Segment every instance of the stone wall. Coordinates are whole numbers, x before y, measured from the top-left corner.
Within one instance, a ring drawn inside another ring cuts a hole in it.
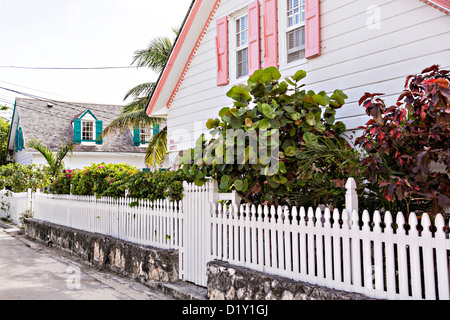
[[[207,287],[208,291],[207,295],[210,300],[370,300],[370,298],[360,294],[334,290],[324,287],[313,285],[303,282],[295,281],[285,278],[255,271],[247,268],[231,265],[226,262],[216,261],[208,262],[207,271],[208,276]]]
[[[113,238],[108,236],[86,232],[32,219],[25,219],[24,226],[25,235],[31,239],[43,242],[50,246],[55,246],[81,258],[100,270],[105,270],[112,271],[124,276],[137,279],[144,283],[149,281],[173,282],[178,281],[178,251],[174,250],[164,250],[146,246],[142,246]]]

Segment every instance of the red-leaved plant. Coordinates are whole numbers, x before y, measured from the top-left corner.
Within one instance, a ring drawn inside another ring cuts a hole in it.
[[[373,186],[377,186],[382,191],[385,198],[398,209],[410,211],[426,211],[431,214],[444,213],[450,204],[450,156],[449,152],[450,140],[450,87],[450,70],[441,70],[438,65],[433,65],[417,75],[407,77],[404,91],[399,97],[395,105],[387,107],[380,94],[365,93],[359,103],[364,106],[368,115],[372,117],[367,123],[361,136],[356,139],[356,144],[362,147],[367,153],[361,164],[366,167],[370,173],[369,181]]]

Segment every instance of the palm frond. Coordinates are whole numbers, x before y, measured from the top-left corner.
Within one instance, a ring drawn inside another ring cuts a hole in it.
[[[150,82],[146,83],[140,84],[129,90],[126,94],[124,98],[124,100],[126,100],[131,97],[134,99],[140,98],[141,97],[145,98],[149,97],[152,92],[154,88],[155,84],[154,82]]]
[[[134,99],[132,102],[131,102],[124,106],[121,111],[121,115],[137,111],[144,110],[145,110],[148,104],[149,100],[149,98],[147,97],[142,97]]]
[[[153,136],[148,146],[146,151],[146,155],[145,159],[147,166],[155,168],[159,167],[164,160],[167,153],[167,127],[166,127]]]
[[[65,166],[63,159],[67,156],[71,157],[76,147],[76,145],[71,141],[67,141],[65,144],[61,143],[61,144],[56,154],[55,161],[55,174],[58,172],[63,170]]]
[[[44,157],[52,171],[55,167],[55,157],[52,151],[46,146],[36,139],[31,139],[26,143],[26,147],[34,149],[40,153],[41,153],[43,157]]]
[[[146,114],[145,110],[139,110],[120,115],[119,117],[114,120],[104,128],[101,137],[105,137],[113,133],[119,132],[123,133],[126,129],[131,129],[136,126],[143,127],[147,126],[151,127],[161,123],[162,119],[155,117],[150,117]]]
[[[135,51],[134,59],[131,64],[140,67],[148,67],[157,73],[161,72],[170,53],[173,45],[172,41],[167,37],[157,37],[152,40],[146,49]]]

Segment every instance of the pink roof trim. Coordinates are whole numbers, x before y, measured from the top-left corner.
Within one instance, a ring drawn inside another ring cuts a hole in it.
[[[155,89],[154,93],[147,109],[147,114],[150,115],[153,111],[156,103],[164,87],[169,75],[172,70],[177,58],[180,51],[186,39],[188,33],[192,26],[196,16],[202,3],[202,0],[197,0],[195,3],[190,15],[176,43],[174,49],[164,70],[162,76]]]
[[[450,0],[420,0],[423,2],[447,14],[448,16],[450,13]]]
[[[161,79],[158,83],[154,93],[147,109],[147,114],[150,115],[153,111],[170,73],[185,42],[187,35],[190,31],[200,9],[203,0],[196,0],[188,19],[185,24],[179,37],[175,45],[173,52],[170,57],[166,67],[163,72]],[[167,103],[167,108],[169,108],[183,80],[193,58],[212,20],[221,0],[216,0],[215,4],[201,33],[186,63],[182,73]]]

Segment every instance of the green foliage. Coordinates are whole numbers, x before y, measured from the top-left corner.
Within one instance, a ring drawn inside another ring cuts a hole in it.
[[[181,170],[176,171],[152,172],[139,172],[130,177],[127,183],[127,187],[129,191],[129,196],[133,198],[142,199],[148,199],[152,201],[159,199],[164,199],[169,198],[175,201],[181,200],[183,196],[183,181],[191,182]]]
[[[154,135],[149,143],[146,151],[146,155],[145,159],[147,166],[151,167],[156,168],[160,166],[164,160],[167,152],[167,127],[164,127],[163,129]]]
[[[233,107],[226,107],[219,111],[219,118],[209,120],[206,125],[213,137],[210,141],[205,141],[203,136],[198,139],[195,148],[188,150],[182,159],[184,173],[196,180],[196,184],[202,185],[208,176],[217,180],[221,191],[235,190],[249,203],[258,203],[283,204],[288,203],[292,192],[304,178],[302,172],[298,169],[304,150],[323,144],[323,137],[332,140],[336,144],[347,147],[342,140],[341,135],[346,129],[344,124],[335,120],[336,111],[343,106],[347,97],[341,90],[337,90],[330,96],[323,91],[319,92],[302,90],[303,85],[299,82],[306,77],[306,71],[300,70],[292,77],[281,80],[281,74],[276,68],[270,67],[263,70],[258,70],[250,77],[246,86],[234,86],[226,95],[233,100]],[[261,140],[266,136],[267,156],[261,156]],[[227,137],[228,129],[235,130],[236,135]],[[270,151],[279,148],[279,154],[274,154]],[[244,139],[237,137],[240,133],[244,133]]]
[[[127,180],[134,174],[138,172],[137,168],[128,164],[104,164],[106,163],[97,164],[93,163],[90,167],[86,167],[78,170],[66,170],[62,176],[58,178],[52,186],[55,193],[66,194],[70,192],[75,195],[95,195],[98,197],[107,196],[116,197],[121,197],[125,196],[126,184]]]
[[[142,127],[152,127],[161,123],[162,118],[156,117],[149,117],[146,113],[146,109],[148,105],[150,96],[154,89],[156,84],[152,82],[148,82],[136,86],[127,92],[124,99],[132,98],[133,100],[123,108],[119,117],[114,120],[103,130],[102,135],[104,137],[114,132],[122,132],[131,129],[135,126]],[[132,64],[141,67],[148,67],[158,73],[162,71],[169,56],[174,42],[169,37],[155,37],[145,49],[136,51],[133,59]],[[158,134],[154,135],[147,148],[146,156],[145,160],[148,167],[156,168],[161,166],[167,153],[167,129],[163,128]],[[175,35],[179,34],[179,29],[172,29]]]
[[[128,190],[128,196],[137,199],[146,199],[153,200],[170,198],[175,201],[182,199],[183,193],[183,181],[191,181],[180,171],[148,172],[143,172],[139,171],[134,167],[127,164],[103,164],[93,164],[89,167],[78,170],[66,170],[63,175],[59,176],[52,185],[52,192],[56,194],[93,195],[100,197],[105,196],[109,196],[117,198],[125,196],[126,190]]]
[[[49,178],[44,167],[33,164],[28,166],[21,165],[16,163],[12,163],[5,166],[0,167],[0,189],[4,188],[13,192],[18,193],[22,192],[26,192],[29,188],[34,189],[47,186],[49,182]]]
[[[366,185],[360,182],[365,180],[366,169],[360,167],[360,162],[362,157],[359,151],[351,147],[348,143],[343,140],[333,139],[326,137],[320,137],[320,143],[312,144],[308,144],[297,157],[298,161],[298,181],[294,187],[289,199],[294,203],[298,203],[306,207],[317,207],[318,205],[325,204],[341,210],[345,208],[345,196],[346,190],[345,185],[349,177],[351,177],[358,181],[358,195],[366,198],[366,201],[360,201],[360,209],[369,209],[370,203],[368,202],[369,194]]]
[[[7,164],[6,160],[7,150],[8,137],[9,137],[10,122],[2,118],[0,118],[0,166],[5,165]]]
[[[36,139],[32,139],[27,142],[26,147],[34,149],[40,153],[46,159],[48,167],[47,169],[51,178],[56,177],[62,173],[65,167],[63,160],[66,156],[71,156],[76,147],[76,145],[71,141],[64,142],[64,138],[61,143],[55,155],[46,145],[45,145]]]

